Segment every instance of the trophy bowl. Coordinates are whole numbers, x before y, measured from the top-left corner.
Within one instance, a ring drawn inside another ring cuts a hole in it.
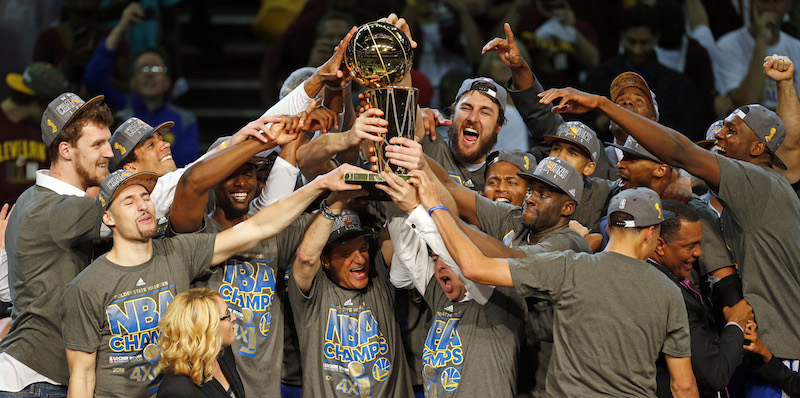
[[[388,23],[375,21],[366,23],[358,28],[349,42],[345,54],[345,63],[354,79],[364,86],[372,88],[392,86],[398,84],[410,70],[413,62],[413,54],[410,41],[406,34],[394,25]]]

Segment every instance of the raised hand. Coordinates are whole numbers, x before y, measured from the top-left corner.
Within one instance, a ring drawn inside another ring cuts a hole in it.
[[[560,102],[552,108],[552,113],[572,113],[579,114],[588,112],[598,107],[602,97],[595,95],[586,93],[573,88],[565,88],[561,89],[550,89],[537,95],[540,97],[540,103],[545,104],[552,104],[556,99],[561,98]]]
[[[497,54],[502,62],[508,67],[512,69],[527,67],[527,64],[522,57],[514,38],[514,35],[509,24],[505,22],[504,27],[506,35],[506,39],[496,37],[485,44],[482,50],[482,54],[486,54],[489,52],[493,52]]]
[[[349,164],[344,164],[327,173],[317,177],[325,188],[332,191],[350,191],[363,189],[360,185],[353,184],[349,184],[344,181],[344,175],[347,173],[369,173],[369,171],[363,169]]]
[[[382,119],[383,113],[380,109],[374,108],[368,109],[357,118],[352,128],[346,133],[351,147],[358,146],[364,139],[375,142],[381,142],[385,139],[381,135],[389,131],[384,127],[388,125],[387,120]]]
[[[343,66],[344,57],[347,45],[355,32],[357,28],[353,27],[334,49],[334,54],[322,65],[318,67],[315,73],[316,78],[330,85],[338,85],[343,86],[347,84],[352,77],[349,72]]]
[[[397,27],[406,34],[410,42],[412,48],[417,48],[417,43],[412,38],[410,28],[406,20],[403,18],[398,17],[395,13],[391,13],[390,15],[385,18],[382,18],[377,21],[381,22],[385,22],[393,25]]]
[[[422,121],[425,134],[430,136],[432,141],[436,140],[438,136],[436,129],[439,126],[448,126],[452,125],[452,121],[444,117],[437,109],[427,108],[421,108]]]
[[[744,329],[744,340],[750,341],[750,345],[743,345],[744,350],[753,352],[761,356],[766,363],[772,358],[772,354],[766,345],[761,342],[756,331],[757,325],[754,321],[748,321]]]
[[[274,115],[272,116],[265,116],[250,122],[243,127],[228,140],[227,146],[235,145],[248,139],[253,138],[258,140],[266,144],[273,140],[275,136],[269,136],[264,133],[269,130],[269,124],[279,122],[281,121],[281,115]]]
[[[9,211],[9,204],[5,203],[0,210],[0,250],[4,250],[5,240],[5,232],[8,224],[8,220],[13,210],[14,207],[12,205]]]
[[[386,157],[394,165],[405,168],[407,170],[418,170],[423,168],[424,164],[424,158],[421,144],[411,139],[400,137],[394,137],[389,140],[390,145],[384,147],[384,153]]]
[[[303,112],[307,114],[303,121],[302,129],[306,131],[313,131],[320,130],[324,133],[328,133],[332,129],[338,128],[339,117],[336,113],[322,106],[319,106]]]
[[[377,184],[376,187],[381,190],[387,193],[400,210],[408,214],[409,214],[420,204],[417,197],[417,190],[410,184],[395,174],[391,173],[381,172],[380,174],[386,182],[386,184]]]
[[[794,69],[792,60],[785,56],[774,54],[774,55],[765,57],[763,65],[765,75],[776,82],[787,80],[791,81],[793,78]]]
[[[296,139],[297,138],[302,126],[301,117],[296,115],[282,115],[279,121],[272,124],[266,133],[270,139],[274,141],[278,145],[284,145]]]
[[[419,201],[426,210],[428,210],[433,207],[442,205],[442,202],[434,185],[423,171],[419,170],[414,170],[409,173],[413,176],[408,182],[417,189],[417,196]]]

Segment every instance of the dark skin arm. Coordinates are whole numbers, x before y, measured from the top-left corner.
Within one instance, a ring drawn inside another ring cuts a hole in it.
[[[670,166],[682,168],[691,174],[703,180],[713,189],[718,188],[720,183],[720,169],[715,155],[697,146],[682,134],[676,131],[621,107],[604,97],[590,94],[572,88],[552,89],[539,94],[542,103],[549,104],[561,98],[557,106],[552,107],[554,113],[572,113],[579,114],[594,110],[606,116],[628,132],[646,149]]]
[[[273,139],[266,143],[254,139],[250,139],[216,152],[204,159],[197,162],[185,171],[178,183],[170,213],[170,221],[172,229],[178,233],[188,233],[200,230],[208,201],[208,191],[235,171],[250,158],[262,151],[282,143]],[[250,123],[244,128],[267,131],[266,123],[272,120],[282,120],[282,123],[273,124],[272,130],[282,129],[282,124],[297,124],[298,120],[284,117],[266,117]]]

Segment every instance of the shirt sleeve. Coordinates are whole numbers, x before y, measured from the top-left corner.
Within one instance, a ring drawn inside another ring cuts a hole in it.
[[[258,197],[250,203],[248,215],[252,216],[260,210],[290,195],[294,190],[300,170],[294,165],[292,165],[280,157],[277,157],[267,179],[266,184]]]
[[[126,107],[127,99],[126,95],[115,87],[112,83],[111,79],[113,63],[117,50],[108,50],[106,46],[106,41],[104,38],[98,45],[90,60],[86,65],[84,72],[83,79],[88,92],[92,95],[96,95],[103,94],[105,103],[114,111],[120,111]]]
[[[568,278],[567,274],[572,272],[571,258],[568,253],[548,253],[532,254],[520,259],[508,259],[513,284],[520,296],[525,297],[532,297],[548,299],[557,299],[566,291],[565,282]]]
[[[100,300],[91,293],[74,284],[70,284],[64,292],[60,302],[60,309],[62,317],[62,332],[65,348],[90,353],[96,352],[100,346],[102,326],[99,321],[105,318],[102,309],[97,307],[102,305]]]
[[[67,247],[71,246],[75,243],[95,242],[99,240],[99,226],[102,222],[102,211],[99,203],[94,199],[87,197],[70,196],[56,204],[51,213],[50,231],[53,241],[58,242],[63,242]]]
[[[521,233],[521,219],[518,224],[513,218],[519,214],[520,207],[501,202],[495,202],[475,192],[476,204],[476,212],[481,229],[489,235],[507,244],[507,238],[509,234],[517,234]]]
[[[214,251],[215,242],[217,234],[195,233],[183,234],[165,240],[169,245],[166,249],[168,254],[173,253],[177,254],[183,259],[182,263],[189,275],[191,280],[193,280],[206,272],[212,264],[211,263]]]
[[[390,281],[396,288],[408,288],[413,287],[417,289],[421,295],[425,294],[427,286],[433,275],[433,265],[427,251],[425,243],[420,237],[415,234],[413,227],[407,224],[408,217],[391,217],[387,222],[387,226],[394,250],[390,271]]]
[[[718,197],[725,207],[729,207],[732,214],[739,218],[751,216],[761,218],[760,211],[754,211],[754,204],[762,203],[771,197],[770,193],[773,187],[773,182],[769,175],[769,171],[763,167],[737,160],[730,159],[724,156],[716,155],[720,170],[720,185],[716,192]]]
[[[479,304],[484,305],[487,303],[494,292],[494,286],[480,284],[466,278],[455,261],[449,253],[437,228],[435,222],[425,209],[420,205],[410,214],[406,222],[413,230],[445,263],[457,276],[464,284],[468,294],[473,299]],[[433,273],[431,270],[431,277]]]
[[[310,222],[312,215],[308,213],[302,214],[286,228],[276,236],[277,241],[279,266],[284,271],[289,268],[299,246],[304,238],[306,229]]]
[[[667,334],[662,351],[665,354],[674,357],[691,357],[691,344],[687,310],[678,285],[670,284],[670,293],[667,299],[668,310],[667,319]]]
[[[291,92],[267,110],[261,117],[267,116],[289,114],[296,114],[308,108],[313,100],[305,91],[304,84],[303,82]]]

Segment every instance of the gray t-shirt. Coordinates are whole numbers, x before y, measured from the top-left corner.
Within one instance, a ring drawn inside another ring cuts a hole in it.
[[[516,393],[518,355],[520,348],[520,331],[524,316],[524,302],[513,289],[497,287],[485,306],[471,300],[460,302],[449,300],[434,276],[426,289],[425,299],[432,309],[434,316],[424,345],[423,356],[423,369],[425,396],[430,397],[514,397]]]
[[[522,223],[522,207],[513,205],[503,202],[499,202],[493,201],[475,192],[476,204],[476,212],[482,231],[495,238],[502,241],[506,246],[515,247],[527,244],[527,232]]]
[[[432,141],[429,136],[425,135],[420,142],[424,153],[440,164],[452,179],[457,183],[478,192],[483,192],[485,181],[485,165],[476,170],[471,172],[459,161],[454,156],[448,144],[440,136],[436,141]]]
[[[301,292],[291,273],[289,281],[289,297],[295,319],[301,352],[303,375],[303,397],[365,397],[380,398],[411,397],[413,393],[399,326],[396,321],[393,307],[395,294],[394,288],[389,281],[388,271],[381,257],[377,256],[370,269],[370,281],[364,290],[349,290],[341,288],[330,280],[321,266],[307,295]]]
[[[61,315],[58,308],[59,300],[69,282],[92,261],[92,242],[98,240],[102,213],[97,201],[91,198],[57,194],[49,189],[37,185],[28,189],[18,198],[16,206],[10,217],[6,233],[6,247],[9,265],[9,285],[14,304],[10,331],[0,344],[0,349],[39,373],[65,386],[70,378],[61,332]]]
[[[61,300],[62,328],[65,348],[86,352],[96,352],[96,376],[94,397],[155,397],[161,376],[156,366],[161,353],[157,345],[159,334],[157,327],[161,316],[176,295],[189,289],[191,280],[207,269],[211,261],[216,235],[202,234],[189,234],[162,240],[153,240],[153,256],[148,262],[135,266],[121,266],[111,262],[104,256],[97,259],[74,279],[66,289]]]
[[[618,184],[618,180],[613,181],[606,179],[594,177],[584,177],[584,187],[581,200],[579,204],[572,215],[572,219],[577,221],[593,232],[597,232],[601,218],[605,215],[609,199],[609,195],[613,188]]]
[[[554,346],[546,385],[547,395],[576,397],[606,395],[621,396],[655,396],[655,362],[660,352],[675,357],[689,357],[691,353],[688,321],[685,306],[679,288],[662,273],[644,261],[611,252],[592,254],[568,252],[532,254],[522,259],[508,259],[514,285],[521,296],[549,298],[555,301],[554,324]]]
[[[285,327],[282,310],[286,284],[284,276],[299,245],[310,218],[310,214],[303,214],[275,237],[262,241],[254,248],[238,253],[213,269],[209,279],[196,282],[195,286],[218,291],[235,315],[234,327],[236,338],[231,347],[236,357],[237,370],[242,380],[246,394],[280,397],[281,376]],[[205,226],[202,232],[215,234],[225,229],[210,217],[205,216]]]
[[[686,204],[698,217],[702,226],[703,238],[701,242],[701,248],[702,254],[698,260],[697,275],[701,277],[709,273],[722,268],[734,265],[729,253],[728,249],[724,241],[720,227],[720,220],[716,213],[701,199],[694,194]]]
[[[775,356],[786,359],[800,359],[800,322],[797,318],[797,310],[800,306],[800,218],[800,201],[783,175],[774,169],[727,158],[717,155],[721,176],[717,196],[723,205],[721,220],[723,236],[739,268],[745,298],[753,308],[759,328],[759,335]]]

